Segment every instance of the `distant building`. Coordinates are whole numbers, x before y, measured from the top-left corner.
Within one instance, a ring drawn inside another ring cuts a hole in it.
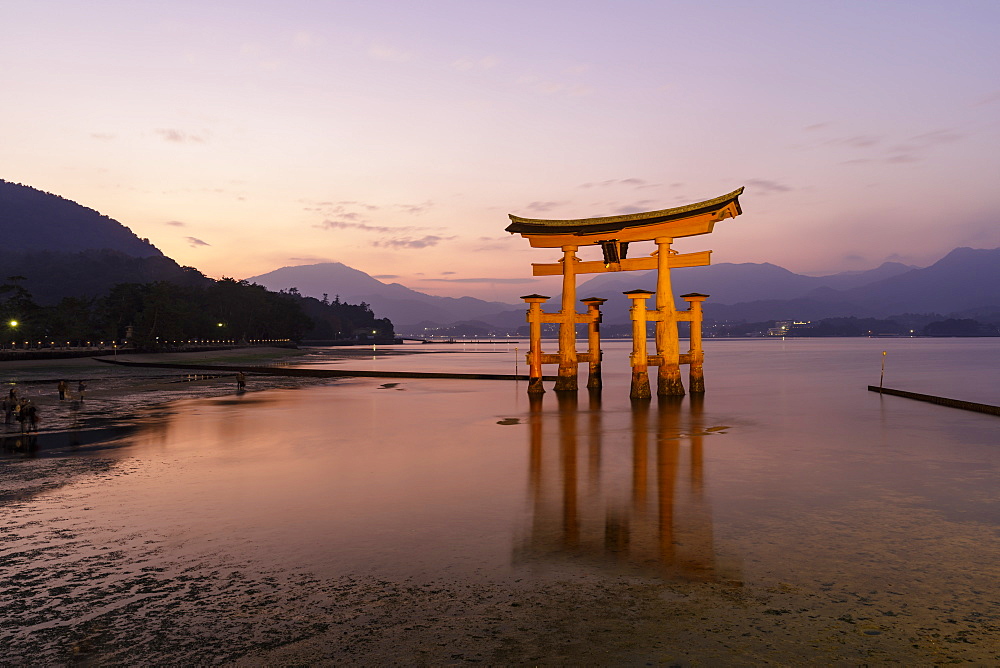
[[[792,329],[799,329],[811,326],[811,321],[796,321],[784,320],[775,322],[775,327],[768,329],[768,336],[785,336],[789,334]]]

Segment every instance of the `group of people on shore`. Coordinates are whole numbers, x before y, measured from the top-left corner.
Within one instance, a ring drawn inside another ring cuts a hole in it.
[[[0,409],[4,416],[4,425],[11,425],[18,422],[22,433],[36,432],[39,420],[39,409],[28,397],[19,397],[17,387],[11,386],[7,394],[0,398]],[[60,401],[70,398],[75,401],[84,401],[87,385],[83,379],[78,381],[76,394],[71,396],[68,382],[60,379],[57,385],[58,396]],[[241,393],[246,391],[246,375],[241,371],[236,374],[237,390]]]
[[[36,432],[39,420],[39,410],[35,403],[26,397],[18,397],[18,388],[12,385],[7,394],[0,399],[0,409],[4,416],[4,425],[11,425],[18,422],[22,433]],[[69,398],[69,386],[66,380],[59,380],[57,388],[60,401]],[[85,380],[80,380],[77,385],[77,394],[72,398],[76,401],[83,401],[87,387]]]
[[[19,422],[21,433],[36,432],[39,418],[37,406],[28,398],[19,398],[16,389],[12,387],[7,395],[0,402],[0,408],[2,408],[5,419],[5,425],[11,425],[15,421]]]
[[[66,400],[69,390],[68,383],[64,380],[60,380],[57,387],[60,400]],[[77,399],[83,402],[87,386],[84,380],[79,380],[77,388]]]

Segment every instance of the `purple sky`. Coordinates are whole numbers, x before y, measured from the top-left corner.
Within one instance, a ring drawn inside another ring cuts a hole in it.
[[[0,177],[71,198],[117,219],[176,259],[214,276],[248,277],[288,265],[335,261],[435,294],[514,301],[519,294],[553,289],[550,281],[531,281],[529,263],[555,261],[558,255],[503,232],[509,212],[528,217],[575,218],[671,207],[723,194],[745,184],[742,217],[719,224],[712,235],[678,241],[681,252],[714,249],[713,262],[770,262],[811,274],[870,268],[890,259],[925,266],[956,246],[998,247],[1000,188],[1000,1],[924,1],[564,2],[396,1],[56,2],[4,2],[0,35]]]

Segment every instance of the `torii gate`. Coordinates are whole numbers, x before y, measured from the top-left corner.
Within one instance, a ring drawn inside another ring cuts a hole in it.
[[[655,293],[640,290],[624,293],[634,302],[629,314],[633,323],[632,383],[630,397],[647,399],[650,395],[647,366],[658,366],[657,395],[664,396],[685,394],[679,364],[690,364],[691,392],[704,392],[701,341],[701,303],[708,296],[694,293],[681,296],[689,303],[688,311],[678,313],[674,304],[669,269],[709,265],[711,251],[680,254],[670,248],[674,238],[711,233],[716,222],[742,214],[738,199],[743,187],[726,195],[676,208],[616,216],[569,220],[528,219],[509,214],[511,222],[506,231],[519,234],[537,248],[561,248],[564,257],[555,264],[532,264],[534,276],[562,275],[562,304],[559,313],[543,313],[540,305],[550,298],[534,294],[522,297],[529,305],[530,345],[527,357],[530,370],[529,393],[543,392],[541,364],[559,363],[555,391],[577,391],[578,363],[587,361],[590,365],[589,389],[601,387],[599,335],[600,305],[606,300],[595,298],[584,299],[589,309],[585,314],[575,312],[577,274],[657,269],[656,311],[646,311],[646,299]],[[560,323],[558,355],[546,355],[541,352],[541,323]],[[628,243],[653,240],[658,248],[648,257],[626,258]],[[679,351],[678,321],[691,321],[691,346],[688,354],[682,356]],[[581,261],[575,256],[579,246],[602,245],[604,261]],[[575,347],[576,323],[588,323],[588,353],[578,354]],[[646,321],[655,321],[656,355],[646,355]]]

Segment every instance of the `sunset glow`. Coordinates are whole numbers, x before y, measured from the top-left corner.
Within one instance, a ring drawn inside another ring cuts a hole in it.
[[[742,217],[722,223],[710,239],[679,240],[680,252],[714,249],[713,262],[769,262],[810,274],[868,269],[888,260],[926,266],[957,246],[1000,247],[996,178],[1000,171],[1000,49],[993,33],[1000,20],[1000,5],[989,2],[478,2],[67,2],[42,1],[6,5],[0,32],[0,177],[60,195],[114,217],[179,262],[216,277],[246,278],[289,265],[336,261],[426,293],[506,301],[559,284],[530,276],[530,262],[555,262],[559,256],[505,232],[508,212],[531,218],[579,218],[669,208],[745,187]]]

